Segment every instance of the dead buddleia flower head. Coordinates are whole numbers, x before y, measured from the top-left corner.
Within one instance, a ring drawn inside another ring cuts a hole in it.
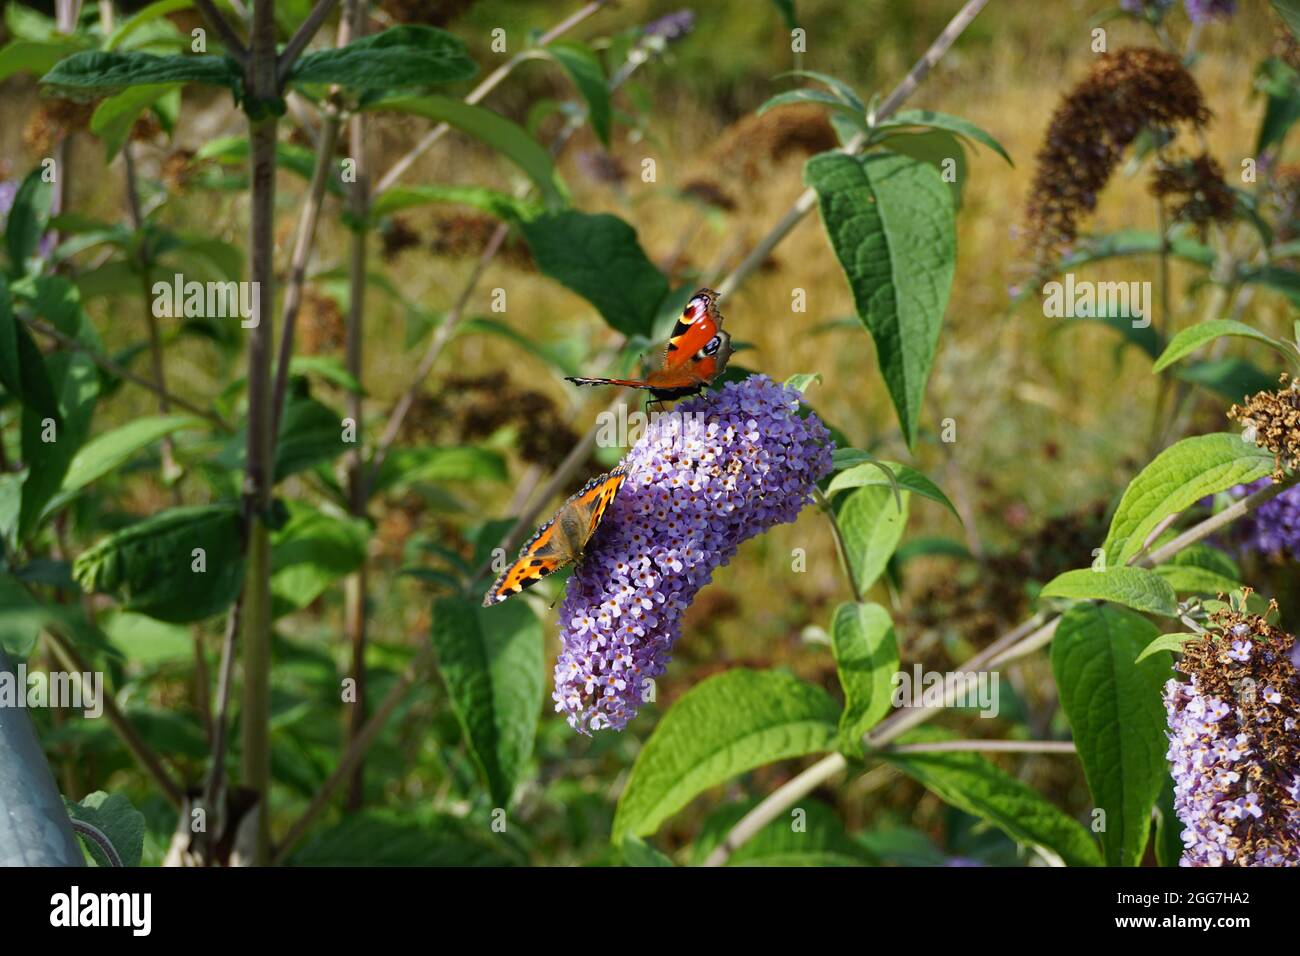
[[[499,226],[498,220],[486,214],[452,213],[439,216],[434,220],[431,247],[434,252],[445,257],[456,259],[476,257],[482,254]],[[500,260],[520,270],[531,271],[536,268],[529,247],[518,235],[509,235],[501,245],[498,255]]]
[[[1270,604],[1268,616],[1246,612],[1247,594],[1211,614],[1209,631],[1184,645],[1177,669],[1189,677],[1187,682],[1169,680],[1165,692],[1171,772],[1174,779],[1174,807],[1183,829],[1183,866],[1295,866],[1300,864],[1300,686],[1297,676],[1295,638],[1268,622],[1276,613],[1276,603]]]
[[[34,153],[42,156],[48,154],[56,144],[72,133],[86,129],[97,105],[93,102],[81,102],[56,98],[42,100],[39,106],[31,115],[23,131],[24,144]]]
[[[729,170],[741,169],[749,177],[759,174],[764,163],[778,162],[790,154],[811,156],[837,147],[838,141],[833,128],[823,109],[808,104],[797,104],[774,108],[761,114],[747,115],[727,129],[709,153],[715,164]]]
[[[1285,477],[1284,470],[1295,470],[1300,463],[1300,380],[1292,381],[1285,372],[1280,379],[1281,387],[1275,391],[1262,391],[1247,399],[1243,405],[1234,404],[1227,413],[1228,418],[1237,422],[1243,427],[1243,439],[1271,452],[1275,455],[1274,479],[1280,481]]]
[[[345,321],[341,310],[335,298],[308,286],[304,291],[297,324],[297,333],[303,353],[310,355],[318,355],[338,352],[342,349],[345,337]]]
[[[196,151],[179,147],[164,157],[160,165],[160,177],[172,191],[180,191],[189,187],[195,180],[203,163],[195,161]]]
[[[379,6],[394,22],[406,24],[420,24],[437,27],[444,27],[467,12],[474,4],[475,0],[440,0],[436,3],[429,0],[381,0]]]
[[[1210,117],[1197,83],[1175,55],[1152,48],[1127,48],[1101,56],[1087,77],[1070,91],[1055,109],[1043,144],[1038,153],[1036,170],[1027,206],[1026,238],[1029,255],[1042,268],[1075,240],[1080,219],[1095,208],[1097,199],[1127,148],[1144,128],[1173,132],[1183,123],[1200,128]]]
[[[390,216],[383,221],[379,230],[382,247],[382,255],[385,261],[390,262],[397,258],[401,253],[420,244],[421,238],[419,234],[410,224],[406,218],[399,216]]]
[[[1232,219],[1236,202],[1235,195],[1224,180],[1222,169],[1216,161],[1206,153],[1191,159],[1157,160],[1151,185],[1151,193],[1161,199],[1171,201],[1173,218],[1197,226],[1203,232],[1210,222],[1226,222]]]
[[[710,207],[726,212],[733,212],[737,207],[737,203],[716,181],[705,178],[697,178],[686,183],[681,190],[682,196]]]

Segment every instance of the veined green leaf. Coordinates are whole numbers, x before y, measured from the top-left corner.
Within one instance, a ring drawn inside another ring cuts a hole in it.
[[[1300,355],[1295,346],[1278,340],[1243,323],[1231,320],[1213,320],[1202,322],[1183,330],[1176,335],[1153,365],[1153,373],[1161,371],[1212,340],[1226,336],[1246,337],[1265,343],[1281,353],[1295,366],[1300,360]]]
[[[1147,538],[1163,520],[1182,511],[1201,499],[1240,484],[1247,484],[1272,473],[1273,457],[1271,453],[1243,440],[1238,434],[1218,433],[1184,439],[1164,450],[1130,483],[1115,512],[1104,547],[1106,563],[1111,566],[1122,565],[1141,551]]]
[[[881,370],[897,412],[904,437],[909,445],[915,440],[925,388],[935,352],[952,281],[955,261],[955,237],[952,194],[933,165],[908,157],[890,153],[859,157],[832,152],[813,157],[805,167],[805,181],[817,191],[826,230],[853,292],[858,314],[875,341]]]
[[[1115,606],[1083,604],[1071,608],[1060,620],[1052,640],[1050,663],[1095,806],[1105,813],[1100,838],[1107,866],[1138,866],[1148,841],[1153,804],[1169,771],[1164,756],[1167,747],[1165,715],[1161,695],[1163,684],[1171,675],[1171,660],[1166,652],[1142,663],[1139,654],[1157,634],[1156,627],[1140,615]]]
[[[835,609],[831,626],[831,644],[839,678],[845,697],[845,708],[840,717],[841,748],[847,753],[861,756],[863,736],[888,713],[891,707],[893,679],[899,667],[899,655],[892,621],[886,609],[875,603],[843,603]]]
[[[839,708],[823,690],[780,671],[755,671],[738,668],[705,680],[686,693],[664,715],[639,754],[619,800],[612,830],[612,841],[618,846],[627,835],[645,836],[654,833],[662,823],[705,790],[750,769],[779,760],[832,750],[836,743]]]
[[[446,31],[424,25],[402,25],[353,40],[343,47],[312,52],[302,56],[290,71],[288,82],[294,84],[336,84],[355,91],[388,91],[429,87],[465,79],[477,73],[477,66],[470,57],[463,41]]]
[[[838,508],[837,517],[844,539],[855,581],[860,593],[865,594],[884,571],[906,528],[910,495],[906,492],[901,492],[901,510],[890,488],[872,484],[858,489],[848,496]]]
[[[608,85],[599,59],[593,51],[585,45],[574,41],[556,41],[546,45],[545,50],[567,73],[587,104],[589,121],[600,142],[608,149],[610,139],[612,110]]]
[[[898,487],[942,504],[960,521],[960,516],[949,499],[928,477],[911,467],[897,462],[885,461],[878,463],[892,471]],[[894,485],[875,462],[853,466],[836,474],[826,491],[828,497],[845,490],[867,486],[883,486],[890,487]]]
[[[466,742],[482,772],[496,806],[507,807],[531,755],[544,694],[542,628],[528,604],[516,601],[484,609],[462,598],[444,598],[434,602],[432,636],[437,655],[439,671],[445,681]]]
[[[989,821],[1018,842],[1047,848],[1069,865],[1097,866],[1102,863],[1096,845],[1082,826],[1021,781],[1002,771],[977,753],[956,751],[896,754],[885,751],[880,756],[918,781],[950,805]],[[928,727],[900,738],[900,743],[924,742],[942,739],[947,736]]]
[[[141,52],[83,51],[64,59],[40,79],[41,84],[53,94],[70,99],[89,100],[111,95],[129,87],[154,84],[195,83],[222,86],[237,92],[242,89],[242,73],[237,63],[229,57],[212,55],[176,55],[162,56]]]
[[[974,141],[988,147],[1004,159],[1010,165],[1015,166],[1009,155],[998,141],[977,125],[963,118],[940,112],[918,109],[900,110],[883,123],[878,124],[877,129],[886,129],[917,126],[944,130]]]
[[[1102,600],[1124,605],[1139,611],[1175,617],[1177,610],[1177,597],[1172,587],[1163,577],[1148,569],[1136,567],[1114,567],[1103,571],[1080,569],[1064,572],[1045,585],[1040,593],[1040,597],[1061,597],[1082,600]]]

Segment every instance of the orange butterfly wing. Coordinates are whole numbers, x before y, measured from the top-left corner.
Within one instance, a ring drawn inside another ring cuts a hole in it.
[[[500,603],[530,587],[580,557],[580,553],[575,553],[559,532],[563,523],[570,519],[578,521],[582,530],[581,545],[585,546],[595,532],[626,478],[626,474],[622,466],[594,478],[563,504],[552,519],[538,529],[521,550],[515,562],[507,567],[488,590],[482,603],[485,607]]]
[[[718,310],[716,292],[702,287],[688,302],[675,325],[665,348],[663,367],[664,371],[688,364],[694,355],[707,344],[720,331],[723,319]]]

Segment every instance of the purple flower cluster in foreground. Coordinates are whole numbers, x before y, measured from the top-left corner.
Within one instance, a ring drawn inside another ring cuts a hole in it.
[[[1241,549],[1269,555],[1287,553],[1293,556],[1300,556],[1300,486],[1290,489],[1234,522],[1230,529],[1231,540]],[[1271,479],[1265,478],[1250,484],[1234,486],[1229,493],[1233,498],[1240,499],[1271,484]]]
[[[602,728],[622,729],[636,714],[650,681],[664,672],[681,629],[681,616],[718,566],[727,564],[742,542],[777,524],[793,521],[807,502],[816,482],[831,471],[833,447],[827,429],[814,414],[799,415],[799,393],[758,374],[740,383],[729,383],[720,391],[679,403],[672,412],[656,416],[624,460],[629,476],[606,515],[581,564],[570,579],[559,616],[563,646],[556,665],[554,700],[574,728],[583,734]]]
[[[1258,640],[1248,627],[1240,624],[1206,648],[1204,659],[1209,670],[1192,674],[1190,682],[1168,681],[1164,695],[1169,731],[1168,758],[1175,783],[1175,812],[1185,828],[1181,833],[1185,848],[1180,864],[1184,866],[1300,866],[1300,773],[1295,760],[1300,733],[1297,729],[1295,667],[1276,646]],[[1218,695],[1205,691],[1201,676],[1223,688]]]

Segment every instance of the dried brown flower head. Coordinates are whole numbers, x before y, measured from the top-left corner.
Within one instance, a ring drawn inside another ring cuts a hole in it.
[[[184,190],[193,182],[198,172],[194,159],[196,151],[187,149],[179,148],[174,150],[164,157],[160,166],[160,175],[163,181],[173,190]]]
[[[1224,180],[1222,169],[1216,161],[1206,153],[1191,159],[1179,159],[1156,162],[1151,185],[1151,193],[1162,200],[1169,199],[1174,203],[1172,211],[1174,219],[1191,223],[1199,227],[1203,234],[1210,221],[1227,222],[1232,218],[1236,202],[1234,193]]]
[[[575,164],[584,176],[598,183],[615,188],[621,187],[628,177],[628,173],[624,163],[619,157],[600,149],[585,149],[575,155]]]
[[[710,152],[715,164],[729,170],[741,169],[746,176],[758,175],[764,162],[776,162],[790,154],[813,155],[838,147],[838,140],[824,110],[810,105],[797,104],[775,108],[761,115],[749,114],[730,126],[720,137]]]
[[[737,207],[736,201],[715,181],[705,178],[698,178],[690,181],[682,187],[681,192],[683,196],[697,201],[709,206],[728,212],[734,211]]]
[[[451,213],[441,215],[435,219],[431,247],[436,254],[456,259],[480,256],[500,224],[497,219],[483,214]],[[522,238],[512,234],[508,236],[499,251],[497,258],[516,268],[528,271],[535,269],[530,250]]]
[[[1111,176],[1123,152],[1144,128],[1171,131],[1183,124],[1202,127],[1210,115],[1197,84],[1176,55],[1152,48],[1127,48],[1101,56],[1089,74],[1062,99],[1052,116],[1044,142],[1037,155],[1037,164],[1027,206],[1026,238],[1029,255],[1041,268],[1075,240],[1080,219],[1095,208],[1098,195]]]
[[[404,251],[419,245],[421,237],[417,231],[411,226],[406,218],[394,215],[385,219],[379,231],[382,244],[382,255],[385,260],[390,262],[396,258]]]
[[[1300,461],[1300,380],[1291,381],[1284,372],[1280,378],[1281,389],[1274,391],[1262,391],[1248,398],[1243,405],[1234,404],[1227,413],[1227,417],[1240,423],[1243,429],[1243,439],[1268,450],[1275,455],[1274,480],[1279,481],[1285,477],[1283,469],[1294,470]]]
[[[45,99],[31,115],[23,131],[24,144],[34,153],[41,155],[48,154],[57,143],[72,133],[86,129],[97,104],[93,102],[79,102],[62,99]]]
[[[334,298],[311,287],[305,287],[297,321],[297,333],[299,344],[305,354],[316,355],[338,352],[343,348],[346,334],[344,317],[338,304]]]

